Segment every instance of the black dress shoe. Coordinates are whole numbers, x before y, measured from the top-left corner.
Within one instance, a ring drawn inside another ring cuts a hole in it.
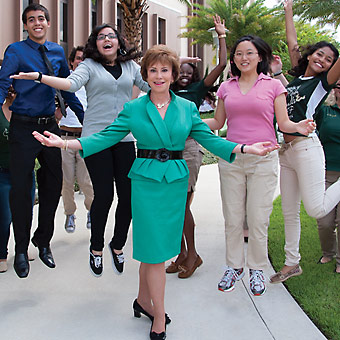
[[[27,253],[17,253],[15,254],[14,265],[14,269],[19,278],[25,278],[28,276],[29,272],[29,263]]]
[[[165,331],[160,333],[157,333],[153,331],[152,330],[153,323],[152,323],[150,331],[150,339],[153,340],[165,340],[166,338],[166,323],[165,326]]]
[[[39,257],[44,264],[50,268],[54,268],[56,267],[52,253],[50,247],[43,247],[39,246],[35,240],[33,239],[32,238],[32,242],[34,246],[38,247],[39,251]]]
[[[148,317],[152,322],[154,318],[154,317],[146,311],[143,308],[138,302],[136,298],[133,303],[134,316],[138,318],[142,317],[141,316],[141,314],[143,314]],[[167,314],[165,312],[165,316],[166,324],[168,324],[172,321],[171,320]]]

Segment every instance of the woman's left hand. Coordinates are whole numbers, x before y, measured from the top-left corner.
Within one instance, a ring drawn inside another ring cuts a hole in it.
[[[307,136],[315,130],[316,126],[315,122],[311,119],[306,119],[297,123],[297,132],[305,136]]]
[[[10,76],[11,79],[18,79],[31,80],[35,80],[39,77],[39,73],[37,72],[27,72],[29,73],[20,72],[19,74],[13,75]]]
[[[245,153],[253,154],[257,155],[264,156],[275,150],[280,148],[279,144],[273,144],[270,142],[259,142],[251,145],[247,145],[244,149]]]

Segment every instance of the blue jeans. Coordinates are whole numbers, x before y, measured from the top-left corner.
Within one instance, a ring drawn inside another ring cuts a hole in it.
[[[0,259],[7,259],[8,249],[7,249],[10,233],[10,226],[12,219],[9,202],[9,194],[11,186],[10,181],[10,175],[9,170],[0,167]],[[32,197],[32,202],[34,202],[35,190],[35,185],[34,174],[33,174]]]

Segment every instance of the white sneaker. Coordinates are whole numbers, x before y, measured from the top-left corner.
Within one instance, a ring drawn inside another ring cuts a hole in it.
[[[259,296],[264,294],[266,290],[265,282],[265,278],[262,270],[255,270],[251,269],[249,270],[250,278],[250,289],[251,293],[255,296]]]
[[[66,215],[65,228],[66,232],[69,233],[73,233],[75,230],[75,222],[76,216],[73,214],[69,215]]]

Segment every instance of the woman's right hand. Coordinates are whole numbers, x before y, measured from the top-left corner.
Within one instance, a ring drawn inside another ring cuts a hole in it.
[[[64,141],[58,136],[48,131],[44,131],[44,135],[43,135],[36,131],[35,131],[32,133],[34,137],[35,138],[43,145],[45,145],[49,147],[54,147],[63,148],[64,146]]]
[[[283,4],[284,8],[285,11],[290,10],[292,10],[293,6],[293,0],[283,0]]]

